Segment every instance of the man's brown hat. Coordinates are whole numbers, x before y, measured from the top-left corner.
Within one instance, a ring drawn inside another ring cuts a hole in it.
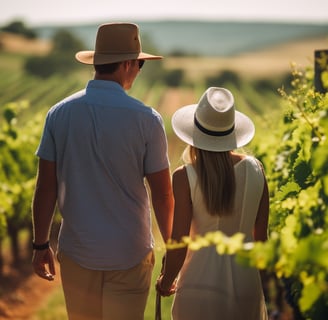
[[[94,51],[78,51],[75,56],[78,61],[85,64],[92,64],[96,65],[114,63],[129,60],[151,60],[162,59],[162,56],[157,56],[142,52],[138,25],[131,23],[115,22],[117,23],[109,23],[100,25],[97,32],[96,42]]]

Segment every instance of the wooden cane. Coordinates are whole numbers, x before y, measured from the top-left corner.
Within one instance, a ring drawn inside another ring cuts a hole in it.
[[[156,299],[155,316],[155,320],[160,320],[162,319],[161,314],[161,296],[157,291],[156,295]]]
[[[162,319],[161,314],[161,296],[159,292],[157,290],[156,294],[156,298],[155,315],[155,320],[160,320]],[[165,259],[165,254],[162,258],[162,262],[161,273],[161,275],[164,269]]]

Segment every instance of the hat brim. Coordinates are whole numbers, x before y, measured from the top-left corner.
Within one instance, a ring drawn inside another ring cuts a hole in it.
[[[224,136],[214,136],[206,134],[198,129],[194,124],[194,115],[198,104],[192,104],[178,109],[174,114],[172,118],[172,126],[175,133],[182,141],[197,148],[209,151],[217,151],[221,152],[234,150],[244,146],[250,142],[253,138],[255,133],[255,127],[251,119],[242,113],[235,110],[235,126],[233,132]]]
[[[95,51],[80,51],[76,53],[75,58],[80,62],[85,64],[96,65],[107,64],[130,60],[158,60],[163,58],[162,56],[158,56],[142,52],[133,53],[127,54],[103,54],[95,53]]]

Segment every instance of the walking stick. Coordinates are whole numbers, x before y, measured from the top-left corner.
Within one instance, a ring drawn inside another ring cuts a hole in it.
[[[161,313],[161,296],[157,291],[156,295],[156,299],[155,316],[155,320],[162,320]]]
[[[155,320],[162,320],[161,311],[161,296],[159,292],[157,290],[156,293],[156,297],[155,314]],[[161,273],[162,273],[164,269],[165,259],[165,254],[162,258],[162,262]]]

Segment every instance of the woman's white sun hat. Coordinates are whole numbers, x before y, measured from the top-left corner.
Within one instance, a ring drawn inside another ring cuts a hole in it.
[[[210,87],[204,93],[197,104],[187,105],[177,110],[172,117],[172,124],[174,132],[180,139],[188,144],[200,149],[211,151],[230,151],[244,146],[250,142],[254,136],[255,132],[255,128],[251,119],[244,114],[235,110],[234,103],[234,98],[231,92],[225,88],[215,87]]]

